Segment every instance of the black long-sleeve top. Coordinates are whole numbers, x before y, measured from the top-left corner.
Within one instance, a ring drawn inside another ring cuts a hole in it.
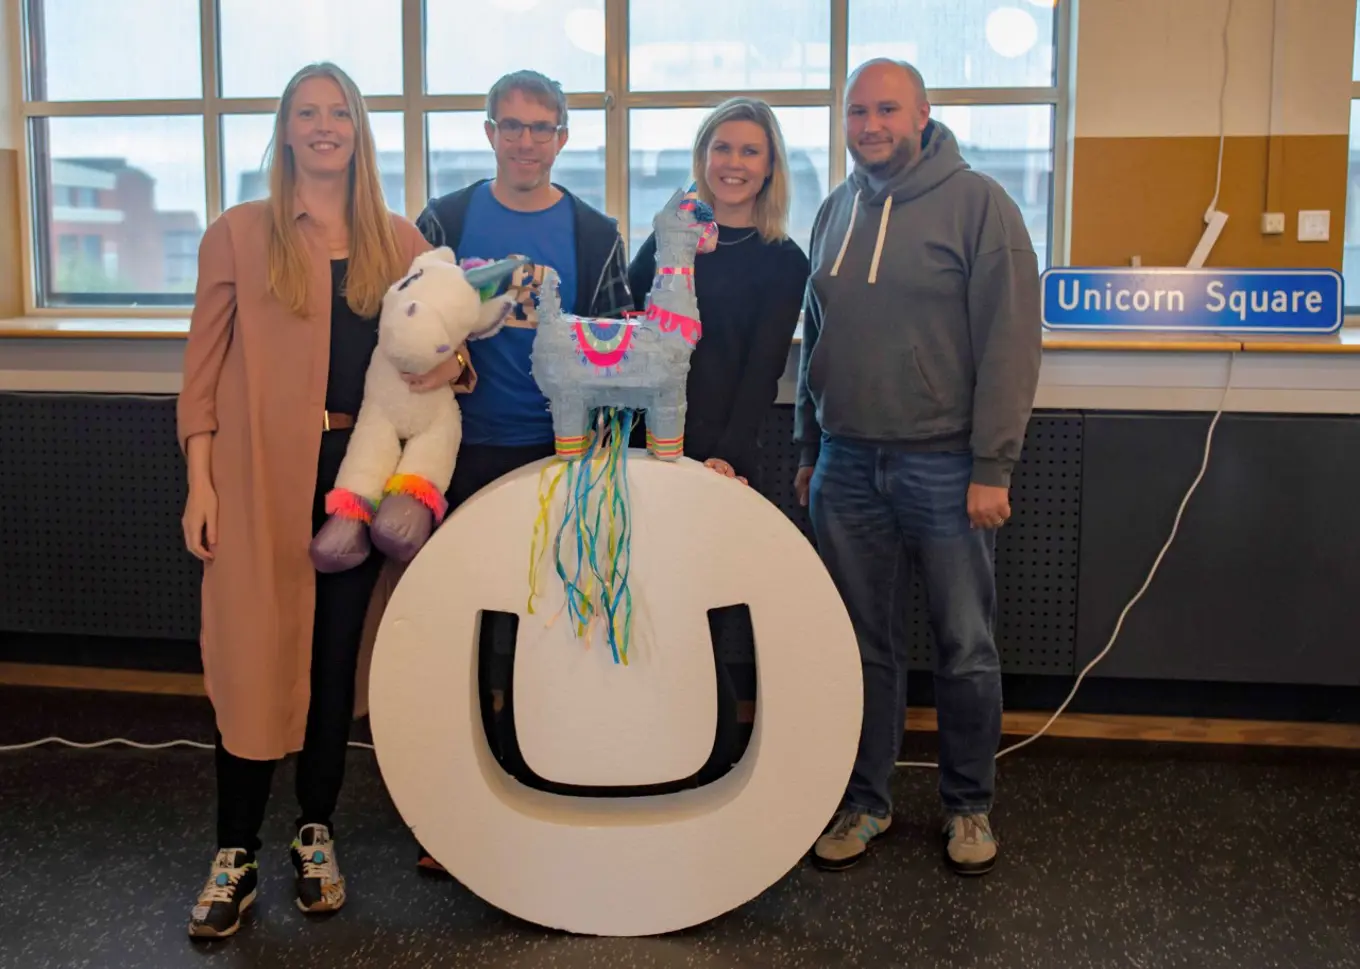
[[[809,272],[808,258],[792,239],[767,244],[753,227],[719,227],[719,242],[713,252],[697,255],[694,273],[702,333],[692,357],[687,382],[687,408],[684,451],[695,460],[723,459],[754,485],[759,464],[757,438],[762,423],[777,394],[778,381],[784,372],[803,300]],[[638,310],[643,309],[655,275],[655,238],[650,235],[629,266],[629,284]]]
[[[328,411],[357,417],[362,401],[367,371],[378,342],[378,316],[367,319],[361,318],[348,305],[345,294],[345,284],[349,263],[349,259],[332,259],[330,264],[332,284],[331,336],[325,406]]]

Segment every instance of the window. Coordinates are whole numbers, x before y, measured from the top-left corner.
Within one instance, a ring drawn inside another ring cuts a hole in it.
[[[425,0],[425,29],[424,46],[426,90],[433,94],[470,95],[480,99],[500,75],[522,66],[531,67],[557,80],[567,92],[602,93],[605,89],[606,17],[604,0],[481,0]],[[459,43],[453,39],[467,38],[471,30],[475,43]],[[470,23],[469,16],[476,9],[476,23]],[[492,27],[502,21],[505,28]]]
[[[830,4],[825,0],[729,0],[703,7],[703,15],[679,20],[673,0],[631,0],[629,18],[629,89],[635,92],[667,91],[826,90],[830,84]]]
[[[1357,18],[1353,59],[1353,76],[1349,136],[1349,149],[1342,271],[1345,298],[1351,312],[1360,306],[1360,18]]]
[[[193,286],[167,279],[161,241],[167,231],[178,230],[200,236],[206,223],[203,130],[201,120],[192,116],[33,117],[29,125],[39,239],[57,239],[57,245],[39,247],[45,302],[51,306],[184,304]],[[80,235],[82,244],[73,250],[59,240]]]
[[[192,230],[170,230],[163,235],[163,246],[165,265],[165,277],[168,287],[173,288],[192,285],[196,277],[196,264],[199,234]]]
[[[433,113],[427,119],[428,154],[426,172],[429,197],[438,197],[471,184],[494,173],[494,157],[484,129],[485,110]],[[598,209],[606,210],[606,118],[603,110],[572,110],[568,109],[569,139],[553,166],[553,180]]]
[[[277,98],[296,69],[310,62],[329,60],[341,65],[365,96],[400,95],[403,87],[401,0],[217,0],[220,35],[218,46],[221,71],[221,93],[224,98]],[[122,0],[120,6],[137,7],[144,0]]]
[[[388,206],[414,219],[427,200],[495,174],[483,124],[486,89],[508,68],[531,66],[561,81],[569,97],[570,137],[554,168],[555,181],[618,219],[633,253],[649,233],[652,214],[676,188],[690,182],[691,140],[707,109],[732,94],[749,94],[770,101],[783,129],[793,181],[792,234],[806,248],[816,207],[851,165],[841,131],[845,74],[868,57],[911,59],[925,74],[936,118],[955,131],[969,164],[997,178],[1021,208],[1043,264],[1054,260],[1064,167],[1066,6],[1051,0],[784,0],[775,16],[767,0],[727,0],[689,18],[668,0],[317,0],[22,0],[23,28],[9,53],[25,63],[23,115],[27,141],[24,188],[28,210],[26,304],[31,313],[181,315],[191,303],[201,233],[225,208],[264,196],[273,107],[287,79],[305,62],[332,59],[352,75],[368,101]],[[1347,255],[1360,232],[1360,217],[1347,212]]]
[[[1020,208],[1043,268],[1050,263],[1056,116],[1061,99],[1058,81],[1059,21],[1054,0],[849,0],[849,65],[879,56],[908,60],[921,71],[931,92],[932,116],[951,128],[969,165],[999,180]]]

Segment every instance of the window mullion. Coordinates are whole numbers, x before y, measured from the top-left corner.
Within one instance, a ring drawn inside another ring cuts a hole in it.
[[[848,30],[849,0],[832,0],[831,7],[830,42],[830,77],[831,83],[828,173],[828,191],[841,183],[846,176],[846,150],[843,121],[845,88],[848,71]]]
[[[427,127],[423,100],[425,81],[423,0],[402,0],[403,31],[403,83],[404,175],[405,213],[408,218],[415,219],[423,209],[428,190],[428,154],[426,141]]]
[[[605,126],[606,186],[605,200],[607,211],[618,219],[624,238],[628,241],[630,220],[629,211],[629,112],[631,104],[629,88],[629,0],[605,0],[606,34]]]
[[[200,0],[200,26],[203,110],[203,140],[205,156],[206,223],[211,224],[223,211],[223,155],[221,149],[221,116],[218,29],[218,0]]]

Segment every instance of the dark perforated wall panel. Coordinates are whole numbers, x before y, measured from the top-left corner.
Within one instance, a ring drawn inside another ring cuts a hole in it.
[[[1022,458],[1012,480],[1013,519],[998,536],[997,561],[999,609],[998,638],[1005,672],[1069,674],[1073,672],[1076,613],[1082,453],[1082,418],[1077,415],[1044,415],[1031,421]],[[782,508],[809,537],[811,533],[806,513],[791,492],[798,463],[798,450],[791,442],[793,408],[782,406],[773,408],[762,431],[762,489],[767,498]],[[933,642],[919,580],[914,579],[906,619],[912,640],[912,667],[932,669]],[[732,644],[720,644],[720,654],[732,655]]]
[[[1219,422],[1208,471],[1182,518],[1180,531],[1144,598],[1131,610],[1113,649],[1092,676],[1360,686],[1360,504],[1355,498],[1360,477],[1360,420],[1346,416],[1280,416],[1229,414]],[[1138,588],[1168,535],[1181,499],[1200,467],[1209,415],[1137,414],[1090,414],[1086,419],[1081,569],[1082,607],[1078,633],[1079,661],[1084,665],[1106,645],[1121,609]]]
[[[198,568],[183,546],[179,520],[185,496],[184,466],[175,438],[175,400],[171,397],[147,397],[0,393],[0,573],[5,585],[0,600],[0,630],[193,640],[198,637]]]
[[[799,505],[793,490],[793,482],[799,466],[800,449],[793,441],[793,406],[779,405],[771,408],[760,433],[760,490],[765,497],[777,506],[811,539],[812,532],[806,509]]]

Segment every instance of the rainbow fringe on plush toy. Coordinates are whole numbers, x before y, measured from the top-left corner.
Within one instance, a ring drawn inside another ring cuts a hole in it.
[[[418,475],[408,474],[396,474],[389,479],[384,489],[384,495],[403,494],[410,496],[430,510],[436,524],[442,522],[447,511],[447,502],[444,496],[432,482]]]
[[[371,524],[377,507],[373,502],[354,492],[346,489],[334,488],[325,496],[325,510],[327,514]]]
[[[560,483],[566,479],[564,515],[552,544],[557,575],[564,585],[565,609],[577,638],[588,638],[593,625],[602,624],[615,664],[628,665],[632,622],[632,599],[628,581],[630,572],[631,522],[627,470],[628,442],[637,414],[630,409],[602,408],[593,415],[597,431],[586,438],[580,458],[558,458],[545,467],[540,477],[539,510],[531,548],[529,614],[534,614],[542,558],[547,551],[552,503]]]

